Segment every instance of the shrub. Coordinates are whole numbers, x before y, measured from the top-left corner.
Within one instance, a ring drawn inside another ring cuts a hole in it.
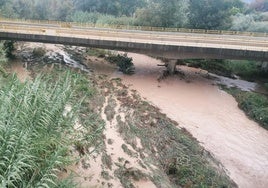
[[[81,11],[76,11],[76,12],[72,14],[72,15],[67,18],[67,20],[75,22],[90,23],[96,23],[99,18],[101,14],[99,13],[92,13]]]
[[[107,57],[106,56],[111,54],[110,51],[102,49],[94,48],[87,48],[87,49],[86,51],[89,56],[95,56],[101,58]]]
[[[253,22],[247,30],[247,31],[260,32],[268,32],[268,21],[262,21],[260,22]]]
[[[242,60],[214,60],[194,59],[195,60],[188,59],[190,60],[185,60],[188,66],[198,68],[200,68],[208,71],[222,76],[233,77],[234,75],[238,75],[244,79],[251,81],[253,81],[258,78],[265,79],[263,80],[267,79],[267,73],[261,69],[261,67],[260,63],[252,61]]]
[[[230,77],[232,76],[232,70],[231,72],[230,67],[227,66],[225,61],[223,60],[212,60],[198,59],[196,60],[186,60],[186,63],[191,67],[200,68],[219,75]]]
[[[45,48],[39,47],[35,48],[34,47],[32,54],[33,52],[33,56],[36,57],[43,57],[46,53],[46,52]]]
[[[238,15],[233,16],[232,26],[231,26],[230,30],[240,31],[259,32],[268,32],[268,25],[266,20],[267,15],[251,14],[246,15],[240,14],[236,14]]]
[[[96,24],[103,25],[134,25],[135,21],[135,19],[130,17],[123,16],[121,17],[117,17],[110,15],[101,15],[98,19],[96,23]]]
[[[268,83],[265,83],[264,86],[267,91],[268,91]]]
[[[109,62],[114,63],[119,67],[119,71],[123,72],[125,74],[129,74],[129,75],[134,73],[134,65],[132,61],[132,58],[127,57],[127,54],[121,55],[117,54],[119,55],[112,55],[106,58]]]
[[[7,76],[7,73],[3,67],[7,62],[7,60],[4,48],[3,43],[0,43],[0,72],[3,76]]]
[[[3,44],[3,49],[5,50],[6,56],[6,57],[11,59],[15,57],[13,54],[14,49],[15,51],[14,43],[16,42],[12,41],[5,41]]]
[[[236,99],[240,108],[250,117],[256,121],[265,128],[268,129],[268,98],[265,96],[257,93],[240,91],[237,89],[226,89],[227,91],[233,95]]]

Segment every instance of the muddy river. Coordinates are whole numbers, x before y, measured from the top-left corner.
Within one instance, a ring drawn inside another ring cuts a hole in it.
[[[268,186],[268,132],[246,116],[238,107],[234,97],[219,89],[216,83],[223,82],[228,85],[236,85],[242,89],[247,90],[251,90],[257,86],[253,83],[228,79],[220,77],[216,79],[207,79],[207,72],[198,69],[185,67],[179,67],[185,75],[184,77],[178,75],[167,78],[160,82],[156,80],[163,68],[155,65],[162,63],[157,60],[147,56],[137,54],[129,53],[128,56],[132,57],[136,68],[136,74],[130,76],[126,76],[117,73],[115,76],[121,77],[124,83],[139,92],[144,98],[160,108],[167,115],[174,120],[178,122],[180,127],[184,127],[209,151],[222,163],[230,177],[241,187],[246,188],[264,188]]]

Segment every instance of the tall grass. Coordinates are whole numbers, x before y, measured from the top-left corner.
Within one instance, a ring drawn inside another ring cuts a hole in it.
[[[67,154],[68,150],[66,145],[67,141],[64,137],[64,133],[74,124],[74,113],[70,113],[66,116],[63,115],[65,107],[72,99],[73,93],[71,86],[75,84],[75,80],[71,79],[70,74],[66,74],[55,81],[43,76],[37,78],[32,82],[20,83],[18,79],[14,76],[5,79],[5,85],[0,87],[0,178],[0,187],[14,188],[31,187],[60,187],[56,175],[59,168],[67,163]]]
[[[7,74],[4,68],[3,67],[7,62],[6,53],[5,52],[3,43],[0,43],[0,74],[3,74],[5,77]]]

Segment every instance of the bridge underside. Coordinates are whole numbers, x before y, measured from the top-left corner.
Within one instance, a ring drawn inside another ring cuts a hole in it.
[[[53,36],[38,34],[25,34],[4,32],[0,32],[0,40],[10,40],[32,42],[50,43],[67,45],[99,48],[122,51],[139,53],[153,56],[158,57],[162,57],[170,59],[226,59],[249,60],[264,61],[268,61],[268,52],[266,51],[243,50],[222,48],[200,47],[195,47],[179,45],[161,44],[154,44],[138,42],[132,43],[133,42],[128,42],[112,40],[87,39],[81,38],[61,36]]]

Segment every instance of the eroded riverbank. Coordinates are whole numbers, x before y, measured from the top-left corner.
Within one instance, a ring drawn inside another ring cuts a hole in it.
[[[231,178],[241,187],[254,187],[265,188],[268,184],[268,132],[251,120],[238,108],[237,103],[233,97],[221,90],[216,86],[214,81],[206,78],[207,72],[196,69],[185,67],[180,67],[185,74],[184,78],[177,76],[169,77],[161,82],[157,82],[157,77],[161,71],[161,68],[155,66],[159,61],[149,57],[141,55],[129,53],[132,58],[136,68],[136,74],[131,76],[121,76],[124,83],[131,86],[131,88],[135,89],[145,98],[157,106],[169,117],[178,122],[180,127],[184,127],[209,151],[221,162],[229,173]]]

